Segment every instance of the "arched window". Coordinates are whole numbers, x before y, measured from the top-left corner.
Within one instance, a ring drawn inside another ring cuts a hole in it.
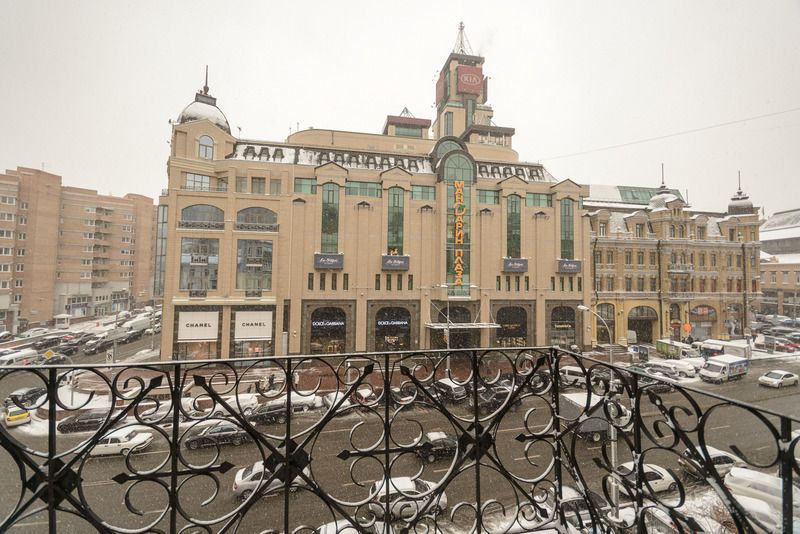
[[[277,217],[276,213],[269,209],[258,207],[253,207],[240,210],[237,214],[237,223],[244,223],[273,224],[277,223]]]
[[[507,200],[507,257],[512,258],[521,258],[521,239],[520,208],[521,203],[519,195],[510,195]]]
[[[669,229],[669,236],[670,238],[674,238],[675,236],[675,228],[674,226],[670,226]]]
[[[678,236],[679,238],[683,238],[685,237],[684,232],[685,234],[684,226],[682,225],[681,224],[678,228]]]
[[[222,229],[224,226],[224,211],[214,206],[201,204],[184,207],[181,212],[181,219],[179,226],[183,228],[201,228]]]
[[[214,145],[213,139],[208,136],[204,135],[199,138],[199,157],[203,159],[213,159],[213,155]]]
[[[388,218],[387,241],[387,254],[394,255],[403,255],[403,241],[404,211],[404,192],[402,188],[398,187],[393,187],[388,190]]]
[[[339,186],[335,183],[330,182],[323,185],[322,190],[322,217],[321,240],[321,253],[338,253],[338,229],[339,207]]]

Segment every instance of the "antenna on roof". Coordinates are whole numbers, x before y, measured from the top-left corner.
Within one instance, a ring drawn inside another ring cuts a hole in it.
[[[474,55],[472,51],[471,46],[467,37],[464,31],[464,26],[463,21],[459,23],[459,32],[453,49],[453,53],[468,55]]]
[[[208,94],[209,89],[208,84],[208,65],[206,65],[205,74],[205,83],[203,87],[203,92],[204,94]]]
[[[664,173],[664,164],[662,161],[661,168],[661,186],[663,187],[665,186]]]
[[[411,118],[415,118],[415,116],[409,111],[407,107],[404,107],[402,111],[399,116],[402,117]]]

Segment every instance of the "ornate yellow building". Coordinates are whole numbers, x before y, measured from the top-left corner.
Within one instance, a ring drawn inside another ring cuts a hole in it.
[[[752,313],[760,296],[759,271],[759,222],[758,211],[740,189],[731,200],[727,213],[720,214],[692,211],[677,191],[666,188],[663,183],[658,190],[631,187],[593,188],[586,204],[591,222],[591,274],[593,279],[592,306],[599,315],[604,318],[615,341],[652,342],[660,338],[724,338],[740,336],[753,318]],[[608,335],[601,324],[596,336],[599,342],[607,342]]]
[[[521,162],[511,143],[515,129],[493,125],[482,58],[472,53],[461,39],[445,61],[436,86],[436,121],[416,118],[406,111],[388,117],[381,134],[316,129],[296,132],[283,143],[236,139],[206,85],[173,124],[167,186],[159,199],[156,259],[156,291],[163,295],[162,359],[211,358],[271,354],[399,350],[421,348],[549,344],[584,345],[585,319],[576,307],[589,302],[591,287],[585,261],[589,256],[589,226],[582,203],[590,190],[569,180],[558,182],[539,164]]]

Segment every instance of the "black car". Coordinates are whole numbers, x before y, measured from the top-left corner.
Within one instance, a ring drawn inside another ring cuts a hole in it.
[[[439,399],[439,394],[436,388],[432,385],[417,387],[414,383],[408,382],[400,387],[399,393],[402,397],[405,404],[413,401],[424,407],[431,407],[435,406],[434,399]]]
[[[635,379],[637,381],[640,388],[644,387],[656,393],[664,393],[673,391],[674,387],[672,384],[662,381],[664,378],[673,378],[658,370],[658,372],[638,366],[629,366],[627,370],[642,373],[646,376],[636,376]]]
[[[56,352],[66,355],[75,355],[78,351],[80,347],[76,344],[71,344],[63,343],[52,349]]]
[[[56,346],[61,342],[61,336],[56,335],[43,338],[33,343],[33,349],[40,350]]]
[[[106,349],[113,347],[113,341],[105,338],[101,338],[88,342],[84,348],[84,353],[88,355],[98,353]]]
[[[263,403],[254,408],[247,418],[248,422],[254,425],[262,424],[266,425],[271,424],[283,424],[286,420],[286,406],[281,403]]]
[[[5,400],[5,406],[7,407],[15,405],[19,405],[25,408],[32,408],[40,397],[47,394],[47,390],[43,387],[26,387],[13,391]]]
[[[62,433],[67,433],[83,431],[90,431],[99,429],[108,416],[108,412],[101,410],[89,410],[89,411],[74,415],[66,418],[60,422],[57,426],[58,431]]]
[[[66,364],[71,363],[70,359],[65,355],[60,353],[56,353],[48,357],[42,357],[35,362],[34,363],[38,365],[55,365]]]
[[[445,458],[452,458],[456,453],[458,449],[458,441],[455,436],[444,432],[437,431],[427,433],[420,441],[417,447],[414,451],[418,457],[432,463],[438,459]]]
[[[68,334],[61,337],[61,345],[79,346],[85,343],[90,340],[93,336],[93,334],[86,332],[78,332],[74,333]]]
[[[505,403],[512,390],[502,386],[497,386],[490,389],[479,391],[477,396],[478,400],[478,410],[479,414],[487,414],[493,412]],[[512,405],[512,409],[521,404],[521,400],[517,397]],[[473,399],[469,398],[469,405],[473,406]]]
[[[128,333],[122,338],[121,342],[128,343],[142,338],[143,332],[142,330],[133,330]]]
[[[227,422],[222,421],[216,424],[204,427],[203,429],[187,437],[185,441],[186,447],[190,449],[196,449],[200,447],[206,447],[226,444],[230,444],[236,446],[251,440],[249,434],[242,428]]]

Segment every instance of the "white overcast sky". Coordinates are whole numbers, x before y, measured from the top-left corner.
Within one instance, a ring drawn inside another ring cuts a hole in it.
[[[474,52],[483,56],[496,125],[515,127],[514,146],[523,161],[541,161],[556,178],[590,184],[659,186],[663,162],[667,185],[688,194],[694,209],[723,211],[737,187],[737,172],[741,171],[743,189],[767,215],[800,206],[800,0],[746,0],[451,2],[355,2],[59,1],[3,1],[0,22],[1,111],[0,168],[42,167],[63,177],[63,183],[121,196],[130,191],[155,198],[165,185],[170,124],[203,84],[204,65],[209,64],[209,86],[236,135],[255,140],[284,141],[291,129],[313,127],[379,133],[386,116],[407,108],[418,117],[434,119],[435,78],[456,40],[458,22],[463,21]]]

